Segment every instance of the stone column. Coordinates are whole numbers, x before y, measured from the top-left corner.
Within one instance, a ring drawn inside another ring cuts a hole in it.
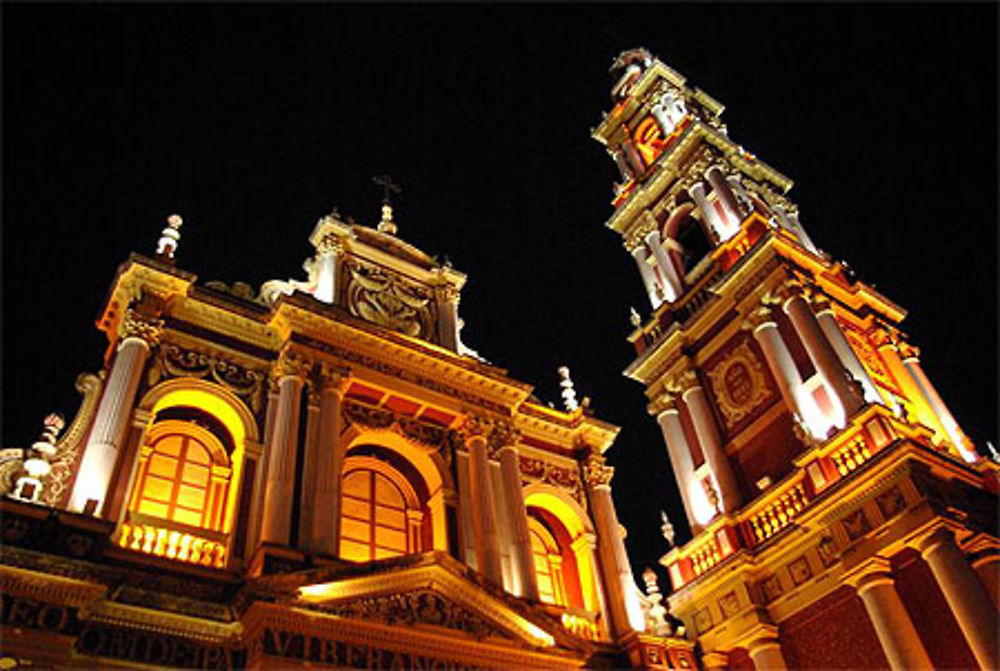
[[[907,421],[918,422],[933,430],[940,438],[946,435],[943,428],[922,394],[914,379],[901,360],[900,353],[895,344],[893,338],[886,330],[878,329],[872,334],[872,338],[887,368],[908,402],[908,410],[912,410],[912,416],[906,417]]]
[[[94,515],[102,515],[112,477],[123,443],[140,381],[151,347],[158,341],[162,326],[162,320],[145,318],[130,308],[123,317],[119,326],[120,340],[110,374],[95,415],[89,437],[78,469],[70,502],[70,509],[77,512],[85,511],[89,500],[95,501]]]
[[[751,640],[747,646],[748,652],[754,663],[756,671],[783,670],[788,668],[782,653],[776,627],[766,625],[766,632]]]
[[[848,341],[836,319],[834,311],[829,301],[825,296],[817,295],[813,301],[817,309],[816,318],[824,334],[836,353],[842,364],[852,377],[861,383],[865,400],[874,403],[879,403],[883,402],[870,377],[858,358],[853,348]]]
[[[969,562],[987,593],[993,602],[995,608],[1000,609],[1000,549],[993,548],[981,550],[969,558]]]
[[[621,150],[614,150],[610,152],[613,159],[620,172],[620,176],[624,182],[631,180],[633,176],[631,170],[626,161]]]
[[[742,221],[742,215],[739,204],[720,168],[713,166],[706,171],[706,177],[730,218],[726,225],[727,237],[731,237],[739,228]]]
[[[789,316],[815,368],[824,381],[826,387],[839,403],[844,413],[843,423],[847,421],[862,405],[862,399],[849,378],[834,349],[824,335],[809,305],[799,289],[793,285],[787,284],[782,288],[783,309]]]
[[[311,375],[306,384],[307,407],[306,412],[306,428],[304,442],[301,487],[299,494],[299,509],[297,541],[297,547],[307,552],[312,550],[312,527],[315,514],[314,503],[317,475],[317,440],[319,431],[320,401],[316,382]]]
[[[854,587],[863,602],[891,668],[902,671],[933,668],[925,648],[895,587],[888,560],[877,557],[847,577],[846,581]]]
[[[320,370],[319,380],[320,394],[320,404],[318,434],[316,444],[316,476],[311,535],[312,539],[312,548],[315,552],[332,557],[339,555],[340,484],[344,455],[344,447],[340,441],[343,424],[342,413],[342,403],[349,373],[346,369],[335,369],[324,365]]]
[[[486,421],[471,416],[466,423],[466,445],[469,455],[469,478],[473,511],[472,519],[476,538],[476,553],[479,572],[495,585],[503,587],[502,567],[499,550],[499,539],[491,489],[487,444],[485,435],[487,428]]]
[[[930,408],[946,433],[960,453],[965,461],[972,463],[978,460],[978,456],[970,441],[963,433],[951,413],[922,369],[918,358],[920,350],[907,344],[902,344],[903,363],[906,369],[913,379]]]
[[[341,260],[344,253],[343,242],[334,234],[330,233],[324,236],[317,245],[316,266],[316,285],[314,297],[324,302],[332,304],[336,301],[338,288],[337,283],[339,277]]]
[[[598,553],[607,596],[606,600],[610,613],[610,629],[614,639],[618,639],[634,630],[642,630],[644,621],[637,593],[637,588],[632,574],[610,490],[610,481],[613,475],[613,469],[605,464],[603,457],[591,453],[584,462],[583,469],[598,539]]]
[[[639,270],[645,288],[650,299],[651,305],[654,310],[662,303],[661,293],[655,276],[652,269],[647,262],[648,256],[644,245],[638,244],[631,252]]]
[[[293,504],[301,394],[307,368],[301,360],[284,356],[278,365],[278,380],[279,393],[273,431],[268,449],[268,468],[262,519],[261,542],[279,545],[288,545],[290,538],[291,508]]]
[[[630,166],[634,175],[639,176],[645,171],[645,167],[641,158],[631,138],[626,136],[621,145],[627,162]]]
[[[721,512],[732,512],[741,506],[741,498],[737,481],[728,457],[725,453],[720,435],[703,389],[694,371],[688,371],[676,384],[683,390],[682,399],[686,403],[691,415],[692,422],[701,450],[718,487],[721,500]]]
[[[671,260],[663,247],[659,230],[655,228],[647,234],[645,239],[646,243],[653,252],[662,277],[665,283],[664,290],[666,301],[671,302],[677,299],[682,292],[683,284]],[[653,220],[654,227],[656,224],[655,219],[647,211],[646,215]]]
[[[521,596],[538,602],[539,597],[525,503],[521,479],[518,451],[515,444],[516,436],[512,436],[500,447],[499,454],[500,466],[508,509],[506,515],[510,521],[513,547],[512,554],[514,572],[519,578]]]
[[[800,396],[802,381],[793,359],[778,329],[776,321],[769,306],[761,305],[747,315],[742,326],[751,331],[762,350],[769,369],[788,410],[796,413],[801,417],[805,417]]]
[[[689,188],[689,194],[695,202],[702,213],[703,219],[708,226],[715,234],[715,241],[724,241],[729,237],[726,235],[727,227],[726,222],[722,221],[714,207],[709,202],[705,194],[705,189],[703,183],[699,182]]]
[[[997,611],[975,573],[966,561],[964,553],[957,546],[952,532],[944,528],[939,528],[916,544],[922,556],[926,560],[979,664],[985,669],[1000,669],[1000,660]]]
[[[668,392],[662,398],[659,405],[661,409],[656,417],[665,441],[671,466],[693,534],[697,534],[702,525],[698,522],[694,513],[694,497],[698,495],[697,490],[698,485],[690,449],[680,418],[676,398]]]
[[[251,508],[248,524],[247,543],[246,551],[247,556],[251,556],[258,545],[261,537],[262,529],[263,503],[268,475],[268,466],[269,448],[274,429],[274,423],[279,403],[279,398],[277,381],[272,377],[266,379],[268,390],[264,429],[263,450],[257,462],[257,471],[254,478]]]

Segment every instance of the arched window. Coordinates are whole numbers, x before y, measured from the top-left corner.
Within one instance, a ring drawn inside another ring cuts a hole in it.
[[[562,570],[562,558],[557,544],[552,535],[538,519],[529,516],[529,529],[539,595],[542,601],[558,605],[565,605],[566,601]]]
[[[142,453],[130,509],[139,515],[193,527],[217,531],[221,529],[230,473],[228,457],[220,441],[209,431],[191,422],[174,420],[167,420],[154,424],[149,431]]]
[[[558,518],[545,509],[528,506],[528,518],[539,596],[543,602],[580,609],[584,607],[578,564],[576,554],[572,548],[573,542],[569,532]]]
[[[361,562],[400,556],[421,551],[423,547],[423,506],[409,480],[392,466],[375,458],[364,456],[354,456],[347,459],[341,485],[340,555],[345,560]]]

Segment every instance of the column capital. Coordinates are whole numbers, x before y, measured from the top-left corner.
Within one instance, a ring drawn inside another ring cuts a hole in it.
[[[714,651],[702,654],[701,659],[703,665],[706,671],[723,670],[728,669],[729,652]]]
[[[274,364],[272,368],[272,374],[280,382],[283,378],[292,377],[296,377],[304,380],[309,376],[311,363],[306,357],[299,353],[287,350],[285,350],[280,355],[278,359]]]
[[[436,297],[439,301],[456,303],[456,306],[459,302],[460,292],[456,286],[449,282],[446,281],[437,285],[433,289]]]
[[[761,622],[754,625],[750,631],[742,636],[743,645],[752,656],[756,652],[771,648],[780,648],[778,627],[772,624]]]
[[[760,304],[750,309],[744,314],[744,318],[741,324],[741,328],[754,332],[768,324],[776,325],[776,321],[771,309],[767,304]]]
[[[926,560],[929,555],[941,548],[951,545],[957,549],[957,545],[954,532],[946,526],[938,526],[913,541],[910,545],[919,551],[922,558]]]
[[[842,582],[852,587],[860,594],[870,588],[882,584],[892,585],[894,580],[891,570],[891,564],[888,559],[876,555],[846,572],[841,578]]]
[[[810,299],[816,313],[818,315],[828,311],[833,313],[833,307],[831,299],[825,295],[814,290],[811,294]]]
[[[920,351],[917,347],[902,341],[897,342],[897,348],[904,362],[908,360],[919,360]]]
[[[764,302],[768,304],[779,305],[784,309],[788,302],[796,298],[801,298],[805,300],[806,291],[802,282],[794,278],[788,278],[783,281],[773,288],[765,295]]]
[[[583,461],[583,476],[585,481],[590,488],[606,487],[610,487],[610,482],[613,477],[614,472],[614,468],[606,465],[606,461],[603,457],[596,454],[591,454]]]
[[[479,415],[470,414],[464,420],[460,428],[463,441],[467,448],[477,443],[481,443],[485,446],[493,423],[488,419]]]
[[[498,420],[493,423],[487,438],[487,445],[488,453],[491,457],[495,457],[499,452],[505,448],[515,448],[516,444],[520,438],[521,432],[513,426],[511,422],[507,420]]]
[[[153,317],[146,316],[129,307],[123,316],[118,326],[118,334],[121,339],[138,338],[145,342],[148,347],[154,347],[159,341],[163,330],[164,320]]]
[[[648,413],[659,420],[659,417],[665,413],[677,413],[679,409],[677,395],[671,391],[665,391],[650,402],[647,407]]]
[[[695,388],[702,386],[694,369],[689,369],[673,377],[668,381],[667,386],[669,390],[682,395]]]
[[[316,250],[319,254],[328,254],[341,255],[345,253],[346,249],[342,237],[334,232],[331,231],[326,233],[317,241],[315,246]]]
[[[327,363],[319,363],[313,368],[312,375],[312,381],[319,391],[332,390],[342,393],[345,391],[350,379],[351,373],[351,369],[345,366]]]

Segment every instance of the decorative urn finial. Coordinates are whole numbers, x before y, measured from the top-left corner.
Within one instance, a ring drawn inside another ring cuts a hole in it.
[[[560,366],[557,371],[560,377],[560,386],[562,389],[561,394],[564,406],[568,412],[572,412],[578,409],[579,405],[577,401],[573,382],[570,377],[570,372],[568,366]]]
[[[174,259],[174,254],[179,242],[180,234],[179,229],[183,223],[182,217],[177,214],[172,214],[167,219],[167,225],[162,231],[157,245],[156,254],[170,260]]]

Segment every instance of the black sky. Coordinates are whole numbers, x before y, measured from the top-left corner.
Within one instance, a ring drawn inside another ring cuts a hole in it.
[[[610,106],[608,66],[620,50],[642,44],[728,107],[724,116],[732,138],[797,182],[791,193],[815,242],[912,312],[903,327],[922,350],[925,370],[976,444],[997,438],[997,14],[996,5],[508,5],[73,5],[3,4],[3,446],[29,444],[50,409],[72,417],[79,403],[72,384],[78,372],[98,369],[106,342],[93,324],[117,265],[133,250],[151,254],[166,214],[184,215],[178,264],[207,280],[260,282],[301,276],[312,225],[333,206],[362,223],[376,223],[380,196],[370,177],[388,172],[405,188],[396,209],[401,238],[450,260],[470,277],[461,302],[465,341],[493,363],[534,384],[541,399],[558,402],[556,367],[565,363],[601,417],[624,427],[608,458],[617,469],[613,490],[635,568],[653,564],[666,548],[658,532],[660,507],[683,518],[656,423],[646,415],[641,387],[619,375],[630,359],[628,307],[648,313],[640,281],[616,234],[605,229],[616,168],[588,132]]]

